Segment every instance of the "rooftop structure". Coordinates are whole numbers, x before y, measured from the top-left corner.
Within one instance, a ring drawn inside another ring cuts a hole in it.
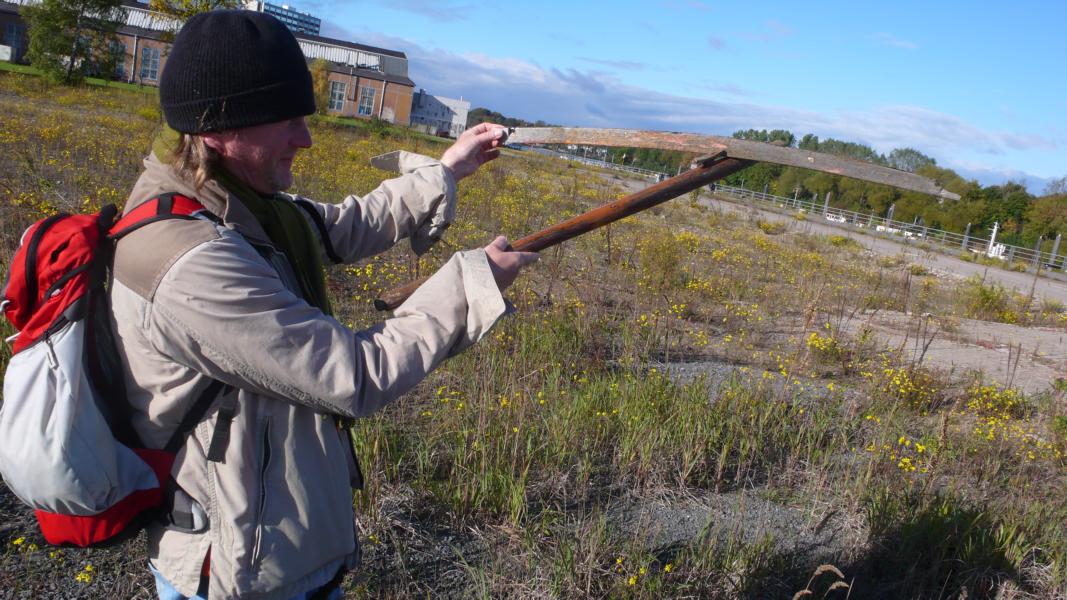
[[[321,28],[321,20],[311,14],[298,11],[286,4],[275,4],[261,0],[248,0],[244,3],[246,9],[273,15],[287,25],[294,34],[305,34],[318,36]]]

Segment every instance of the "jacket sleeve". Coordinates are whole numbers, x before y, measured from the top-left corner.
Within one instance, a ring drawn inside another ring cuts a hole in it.
[[[329,204],[309,201],[322,217],[334,249],[343,261],[351,262],[383,252],[415,231],[422,222],[431,216],[439,203],[453,201],[456,193],[456,183],[450,171],[435,159],[407,152],[400,152],[398,165],[402,176],[381,182],[380,186],[363,197],[349,195],[339,204]]]
[[[192,249],[175,263],[161,281],[145,318],[151,344],[160,352],[183,365],[234,386],[311,406],[321,411],[353,417],[367,415],[412,388],[443,361],[483,337],[507,310],[482,249],[457,253],[394,313],[394,317],[364,331],[354,332],[286,289],[271,267],[237,235],[230,233]]]

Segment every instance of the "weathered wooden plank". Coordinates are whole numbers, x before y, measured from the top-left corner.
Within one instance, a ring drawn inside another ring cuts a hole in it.
[[[617,147],[640,147],[691,152],[703,155],[724,152],[732,158],[772,163],[814,170],[928,194],[947,199],[958,200],[960,195],[945,190],[936,182],[912,173],[851,159],[789,147],[733,138],[687,133],[618,129],[543,127],[539,128],[516,128],[509,134],[508,143],[537,145],[548,144],[572,144]]]

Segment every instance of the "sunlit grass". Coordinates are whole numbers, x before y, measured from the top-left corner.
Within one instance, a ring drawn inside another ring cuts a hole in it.
[[[1003,580],[1053,596],[1067,575],[1064,524],[1062,398],[1036,397],[932,370],[847,331],[877,310],[932,312],[946,319],[969,316],[1065,326],[1064,308],[1054,303],[1026,303],[982,282],[937,281],[902,260],[876,260],[845,240],[799,235],[786,226],[718,213],[681,199],[554,248],[507,294],[519,309],[483,342],[445,365],[403,400],[356,424],[356,438],[368,485],[354,496],[369,556],[385,562],[382,571],[369,570],[355,583],[369,595],[417,595],[434,589],[405,558],[388,509],[400,504],[442,529],[481,531],[495,550],[457,559],[472,594],[586,597],[733,596],[803,589],[813,572],[775,555],[775,539],[747,539],[734,529],[721,527],[676,548],[651,548],[620,535],[610,507],[651,498],[756,492],[812,514],[834,511],[860,523],[874,549],[908,548],[911,555],[890,552],[892,569],[871,568],[874,560],[889,561],[879,550],[838,556],[846,575],[874,590],[887,581],[909,596],[987,592]],[[3,271],[23,229],[34,220],[57,211],[85,211],[124,201],[161,119],[153,95],[114,89],[53,87],[32,76],[0,72],[0,217]],[[483,246],[500,232],[515,240],[624,193],[617,179],[557,161],[510,152],[459,185],[458,219],[441,244],[417,261],[403,245],[359,264],[329,268],[330,289],[339,320],[356,329],[382,319],[370,306],[379,293],[432,270],[457,249]],[[390,174],[369,167],[369,157],[399,148],[437,156],[447,147],[441,141],[377,125],[313,119],[314,146],[296,158],[296,192],[326,202],[369,191]],[[80,575],[90,589],[100,574],[84,570],[94,553],[67,551],[62,565],[42,551],[26,553],[33,532],[16,530],[5,544],[2,584],[20,573],[42,580]],[[690,360],[716,365],[725,376],[680,381],[673,372]]]

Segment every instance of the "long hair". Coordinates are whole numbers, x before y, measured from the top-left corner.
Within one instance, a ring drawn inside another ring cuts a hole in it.
[[[173,165],[180,177],[193,179],[195,189],[199,191],[206,182],[212,178],[219,161],[218,153],[205,144],[202,136],[182,133],[175,148]]]

